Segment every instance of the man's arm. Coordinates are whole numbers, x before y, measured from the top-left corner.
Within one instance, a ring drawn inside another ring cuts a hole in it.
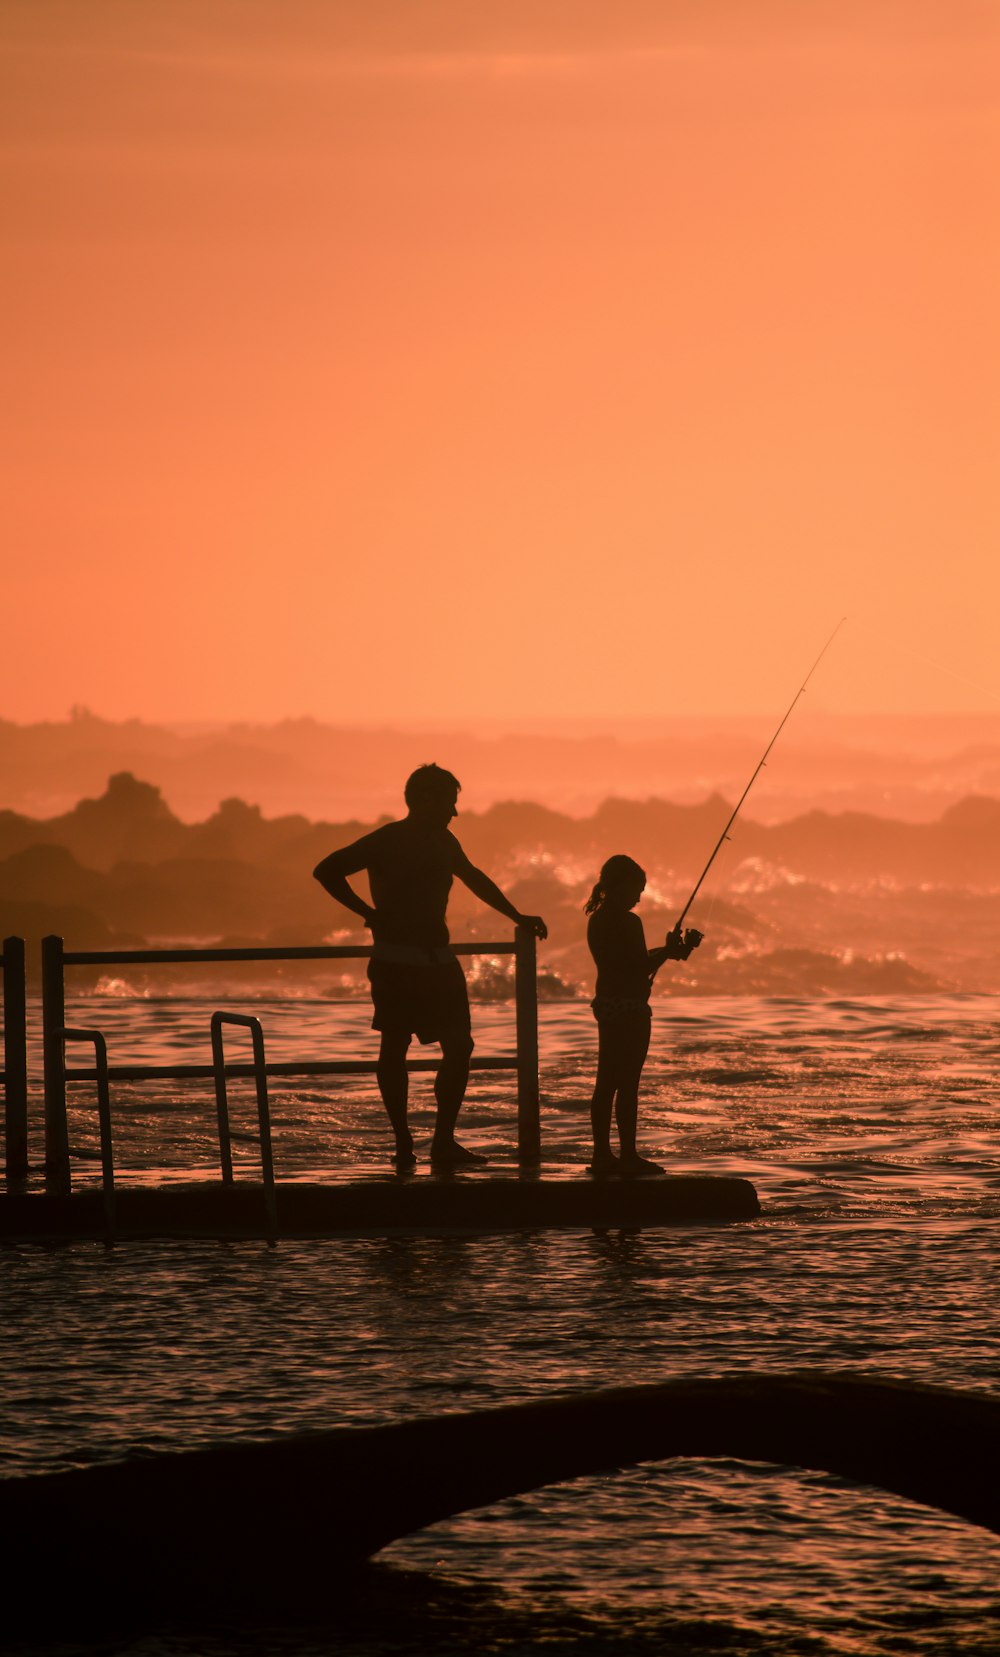
[[[538,939],[543,940],[547,937],[547,928],[541,917],[522,914],[512,905],[501,890],[485,872],[475,867],[459,848],[454,870],[455,875],[483,902],[518,925],[523,926],[533,932]]]
[[[347,875],[359,873],[368,866],[370,836],[366,836],[349,846],[334,852],[320,862],[313,871],[314,876],[329,894],[345,907],[361,917],[366,927],[371,927],[375,913],[374,909],[359,896],[348,883]]]

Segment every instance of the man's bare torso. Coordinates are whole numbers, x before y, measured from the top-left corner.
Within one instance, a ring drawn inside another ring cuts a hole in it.
[[[375,917],[372,936],[376,945],[386,943],[435,948],[449,945],[446,911],[453,878],[463,855],[458,841],[447,828],[428,827],[408,817],[375,830],[354,844],[358,868],[345,873],[367,871]]]

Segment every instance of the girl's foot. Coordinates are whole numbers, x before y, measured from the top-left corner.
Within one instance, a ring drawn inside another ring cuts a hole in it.
[[[623,1176],[632,1178],[663,1174],[665,1171],[664,1167],[633,1152],[628,1155],[623,1155],[620,1160],[620,1168]]]
[[[453,1168],[485,1164],[489,1158],[466,1149],[454,1140],[440,1142],[435,1139],[431,1143],[430,1158],[432,1166],[443,1168]]]
[[[416,1165],[416,1158],[412,1144],[398,1144],[393,1159],[395,1169],[397,1173],[408,1173],[413,1171]]]
[[[590,1172],[596,1177],[605,1178],[615,1176],[621,1172],[621,1164],[618,1157],[608,1150],[595,1151],[589,1166]]]

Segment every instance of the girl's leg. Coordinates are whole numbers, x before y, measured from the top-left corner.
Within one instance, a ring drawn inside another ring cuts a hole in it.
[[[591,1118],[594,1148],[592,1166],[595,1171],[616,1171],[619,1161],[612,1153],[610,1147],[610,1128],[617,1080],[616,1045],[613,1032],[606,1021],[598,1024],[599,1043],[597,1073],[591,1107]]]
[[[660,1166],[639,1156],[636,1147],[636,1137],[639,1089],[642,1070],[648,1051],[651,1025],[646,1021],[629,1027],[627,1044],[622,1052],[619,1070],[619,1083],[615,1100],[615,1114],[619,1136],[622,1172],[642,1173],[663,1172]]]

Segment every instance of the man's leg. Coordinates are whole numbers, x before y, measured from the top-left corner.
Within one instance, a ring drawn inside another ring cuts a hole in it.
[[[432,1162],[449,1165],[485,1161],[486,1159],[464,1149],[455,1141],[454,1132],[467,1087],[473,1042],[467,1031],[461,1030],[441,1036],[442,1060],[435,1079],[434,1089],[437,1102],[437,1114],[431,1149]]]
[[[412,1139],[407,1121],[408,1089],[408,1075],[406,1060],[411,1038],[408,1033],[395,1031],[382,1031],[376,1074],[381,1096],[395,1136],[396,1144],[395,1160],[397,1168],[402,1171],[415,1165]]]

